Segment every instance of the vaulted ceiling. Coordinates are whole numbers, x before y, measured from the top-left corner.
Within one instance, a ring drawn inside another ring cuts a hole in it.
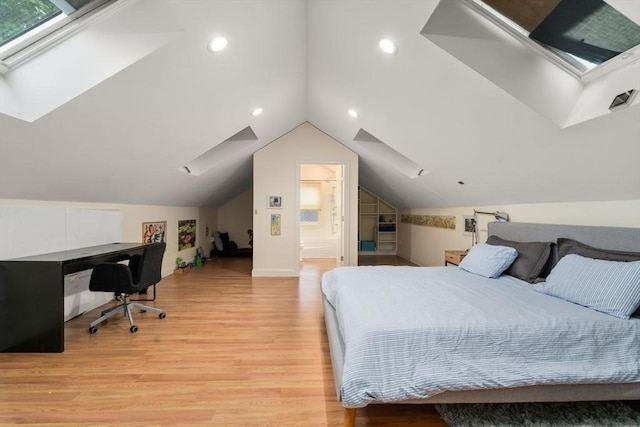
[[[440,3],[436,0],[118,0],[116,8],[52,49],[1,77],[0,104],[15,101],[16,107],[0,114],[0,198],[218,207],[252,185],[252,153],[306,121],[360,154],[360,184],[398,207],[441,207],[567,201],[640,200],[640,105],[636,104],[612,113],[584,113],[609,95],[640,87],[638,52],[628,66],[595,83],[570,112],[587,118],[564,127],[555,110],[566,103],[562,90],[544,94],[522,75],[504,79],[515,70],[505,64],[487,74],[482,62],[496,64],[492,51],[497,41],[466,29],[430,36],[423,31]],[[426,172],[412,177],[371,145],[380,143],[353,140],[361,130],[412,161]],[[223,52],[211,53],[205,47],[213,35],[226,35],[229,45]],[[619,3],[636,22],[640,21],[640,1],[610,0],[611,4]],[[384,55],[377,46],[382,37],[392,38],[400,48],[396,55]],[[198,174],[181,172],[184,165],[199,165]],[[249,114],[257,106],[264,110],[258,117]],[[347,115],[348,108],[358,110],[358,118]],[[574,78],[568,86],[583,85]]]

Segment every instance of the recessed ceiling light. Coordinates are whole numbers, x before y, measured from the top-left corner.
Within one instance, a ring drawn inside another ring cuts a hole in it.
[[[217,52],[221,51],[226,48],[228,42],[226,38],[224,37],[215,37],[208,43],[207,48],[210,52]]]
[[[253,110],[252,109],[251,115],[255,117],[256,116],[260,115],[263,111],[263,109],[259,107],[258,107]]]
[[[396,54],[398,50],[396,44],[392,41],[389,39],[381,39],[379,42],[379,46],[382,51],[387,54],[391,55]]]
[[[359,115],[357,111],[353,109],[350,109],[347,111],[350,116],[354,118],[357,118]]]

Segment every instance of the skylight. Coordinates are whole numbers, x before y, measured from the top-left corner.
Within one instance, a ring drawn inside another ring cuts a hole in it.
[[[116,0],[2,0],[0,4],[0,59],[5,67],[18,61],[6,60],[11,56],[29,48],[33,44],[54,34],[75,20],[105,4],[110,3]]]
[[[369,152],[376,155],[380,158],[385,159],[385,163],[393,167],[408,177],[412,179],[428,174],[424,169],[410,159],[382,141],[363,129],[361,127],[353,139],[365,148]]]
[[[258,141],[258,137],[249,125],[243,129],[220,143],[219,143],[190,161],[185,165],[179,168],[179,171],[188,173],[193,176],[200,176],[215,167],[221,167],[227,160],[232,158],[239,154],[255,151],[255,147],[251,144]]]
[[[5,2],[0,3],[0,47],[39,26],[44,24],[51,19],[62,14],[62,11],[53,4],[45,0],[37,1],[23,1]]]
[[[584,79],[587,74],[619,56],[626,59],[632,50],[640,45],[640,26],[620,12],[602,0],[549,0],[544,2],[528,0],[522,1],[494,0],[471,0],[479,6],[482,13],[518,37],[531,40],[543,48],[551,59],[578,77]]]

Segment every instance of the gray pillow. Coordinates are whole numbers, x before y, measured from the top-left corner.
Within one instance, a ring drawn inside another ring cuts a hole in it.
[[[541,274],[549,258],[551,251],[552,242],[521,242],[506,240],[496,236],[489,236],[486,243],[493,245],[506,246],[514,248],[518,253],[518,257],[504,273],[528,282],[533,284]]]
[[[629,252],[619,251],[597,248],[593,247],[572,239],[566,238],[558,238],[558,259],[560,259],[566,255],[570,254],[574,254],[589,258],[612,261],[630,262],[640,260],[640,252]]]

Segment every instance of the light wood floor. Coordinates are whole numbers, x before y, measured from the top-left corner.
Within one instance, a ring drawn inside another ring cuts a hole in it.
[[[343,418],[343,408],[336,400],[323,318],[319,284],[321,274],[334,266],[333,261],[313,260],[303,262],[300,278],[252,278],[250,259],[216,259],[197,269],[165,278],[158,286],[157,306],[166,311],[167,319],[160,320],[152,313],[134,315],[140,331],[131,335],[126,318],[115,318],[100,326],[97,334],[91,335],[86,331],[90,321],[99,316],[99,309],[67,322],[65,328],[65,352],[61,354],[0,354],[0,425],[93,426],[121,425],[227,426],[341,426]],[[357,412],[356,426],[446,426],[431,405],[373,405]],[[374,259],[367,262],[403,264],[402,259]]]
[[[135,314],[138,333],[132,334],[125,318],[115,318],[100,326],[97,334],[89,335],[87,325],[100,314],[98,309],[67,322],[65,328],[65,352],[61,354],[0,354],[0,425],[22,424],[39,425],[122,425],[291,426],[341,426],[343,419],[343,408],[336,400],[323,317],[319,284],[321,274],[335,265],[331,260],[304,261],[300,278],[251,278],[251,259],[219,259],[181,275],[168,276],[159,284],[156,305],[166,311],[167,317],[161,321],[154,313]],[[357,426],[445,426],[432,406],[376,406],[358,411]]]

